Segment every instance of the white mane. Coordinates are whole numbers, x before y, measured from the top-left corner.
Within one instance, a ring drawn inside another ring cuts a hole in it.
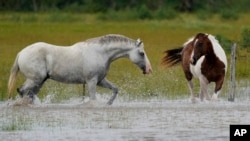
[[[84,42],[91,43],[105,44],[116,43],[121,43],[130,44],[135,46],[137,42],[138,41],[129,38],[125,36],[117,34],[110,34],[103,36],[89,39]]]
[[[223,49],[219,43],[218,41],[213,35],[209,34],[208,37],[212,44],[213,48],[214,51],[216,55],[225,65],[225,70],[227,70],[227,62],[226,55]]]
[[[188,45],[186,44],[188,44],[193,41],[194,37],[192,37],[187,40],[189,41],[187,41],[183,44],[184,48]]]

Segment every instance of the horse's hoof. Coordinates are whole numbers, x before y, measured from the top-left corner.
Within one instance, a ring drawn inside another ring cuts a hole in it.
[[[31,104],[33,104],[33,99],[28,97],[22,97],[24,98],[19,98],[16,100],[11,104],[9,105],[14,106],[27,106]]]
[[[191,98],[191,101],[194,105],[197,101],[196,98]]]
[[[200,101],[203,102],[204,101],[204,97],[200,98]]]
[[[217,101],[218,99],[218,95],[214,94],[213,95],[211,100],[213,101]]]
[[[87,107],[101,107],[105,104],[101,102],[98,102],[100,101],[90,99],[89,101],[85,102],[84,101],[84,106]]]
[[[211,97],[206,97],[206,100],[210,101],[211,99]]]
[[[113,102],[112,101],[108,101],[107,104],[108,105],[112,105]]]

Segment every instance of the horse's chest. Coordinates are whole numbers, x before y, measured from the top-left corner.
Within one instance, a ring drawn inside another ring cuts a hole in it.
[[[190,65],[190,70],[194,77],[199,78],[202,76],[206,78],[209,82],[214,82],[218,79],[223,75],[225,74],[223,67],[224,69],[223,64],[216,62],[216,61],[212,64],[207,63],[204,56],[203,56],[197,61],[196,65]]]
[[[202,66],[202,62],[204,61],[205,57],[206,56],[204,56],[200,57],[201,58],[197,61],[196,65],[194,65],[190,64],[190,71],[193,75],[194,77],[198,78],[202,75],[203,75],[201,70]]]

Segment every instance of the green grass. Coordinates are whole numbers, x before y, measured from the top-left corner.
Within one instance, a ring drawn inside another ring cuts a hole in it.
[[[120,59],[113,63],[107,76],[109,80],[117,85],[120,89],[120,94],[129,94],[131,98],[138,97],[165,96],[169,98],[176,98],[182,96],[187,96],[189,93],[184,75],[180,66],[171,69],[165,70],[160,69],[160,60],[164,50],[181,46],[188,38],[194,35],[198,32],[204,32],[216,35],[222,35],[235,42],[239,42],[241,38],[241,31],[245,28],[249,28],[250,22],[249,15],[242,15],[236,20],[221,20],[219,16],[214,16],[204,21],[193,15],[183,14],[172,20],[147,20],[125,21],[121,22],[117,21],[101,21],[98,16],[92,15],[74,14],[74,15],[62,13],[49,14],[45,13],[41,14],[13,13],[0,13],[0,62],[1,66],[0,71],[0,100],[7,100],[7,83],[11,67],[18,52],[26,46],[35,42],[42,41],[59,45],[70,45],[83,40],[94,37],[106,34],[113,33],[123,34],[134,39],[141,38],[145,44],[145,49],[153,67],[153,74],[148,76],[144,76],[141,71],[136,66],[126,59]],[[52,92],[63,96],[63,98],[67,98],[71,96],[66,94],[73,90],[80,95],[82,86],[78,85],[68,85],[50,81],[44,85],[38,96],[43,97]],[[239,47],[238,56],[246,59],[237,59],[237,79],[249,77],[249,58],[250,52],[244,50]],[[20,74],[16,87],[21,85],[24,79]],[[97,90],[103,91],[101,88]],[[229,80],[228,75],[226,80]]]

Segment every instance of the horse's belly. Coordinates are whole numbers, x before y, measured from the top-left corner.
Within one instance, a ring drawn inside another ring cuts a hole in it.
[[[51,80],[52,79],[60,82],[69,83],[77,84],[78,83],[84,83],[85,81],[85,76],[84,78],[83,73],[80,69],[76,69],[70,68],[72,69],[67,69],[60,67],[62,68],[57,68],[52,70],[52,71],[49,72],[49,76]]]
[[[52,75],[50,78],[50,79],[61,82],[65,83],[74,84],[81,84],[85,83],[85,81],[82,76],[78,75],[80,76],[72,75],[65,76],[57,75]]]
[[[204,56],[200,57],[201,58],[197,61],[196,65],[194,65],[190,64],[190,70],[194,77],[199,78],[201,75],[202,77],[201,69],[201,65],[204,60],[205,56]]]

